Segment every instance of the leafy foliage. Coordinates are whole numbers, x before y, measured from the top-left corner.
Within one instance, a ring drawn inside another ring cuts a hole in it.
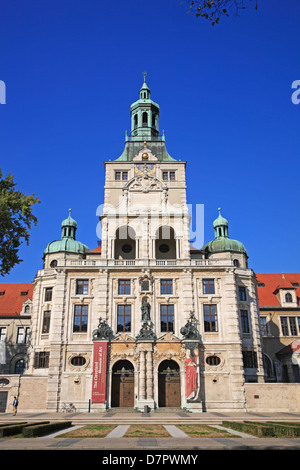
[[[18,255],[20,245],[24,241],[29,244],[30,233],[29,232],[33,224],[37,226],[37,219],[32,212],[32,206],[41,201],[33,195],[27,195],[15,189],[16,184],[13,180],[14,176],[9,173],[4,179],[0,168],[0,274],[3,276],[9,273],[14,266],[22,261]]]
[[[257,11],[258,7],[258,0],[188,0],[181,3],[187,3],[189,6],[188,14],[191,11],[195,13],[196,17],[201,17],[210,20],[212,25],[218,24],[220,20],[221,16],[229,16],[230,9],[237,16],[241,10],[245,10],[251,3]]]

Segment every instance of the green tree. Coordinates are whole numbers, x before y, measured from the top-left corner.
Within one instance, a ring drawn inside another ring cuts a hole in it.
[[[32,206],[41,201],[34,194],[30,195],[26,195],[20,191],[15,189],[16,183],[13,182],[14,175],[9,174],[4,178],[0,168],[0,274],[3,276],[9,273],[14,266],[22,261],[18,255],[20,245],[24,241],[29,244],[30,233],[29,232],[33,224],[37,226],[37,219],[32,212]]]
[[[241,10],[245,10],[247,8],[251,5],[257,10],[258,8],[258,0],[187,0],[180,4],[187,3],[189,6],[188,14],[191,11],[195,13],[196,17],[204,18],[209,20],[213,26],[219,23],[221,16],[229,16],[231,11],[236,17]]]

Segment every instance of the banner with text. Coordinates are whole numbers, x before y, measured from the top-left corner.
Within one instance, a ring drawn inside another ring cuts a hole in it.
[[[94,355],[93,374],[92,403],[105,403],[106,399],[106,379],[107,357],[107,342],[102,342],[94,341]]]

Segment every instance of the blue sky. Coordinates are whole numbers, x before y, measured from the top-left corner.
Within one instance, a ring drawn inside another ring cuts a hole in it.
[[[1,278],[1,282],[31,282],[42,265],[42,254],[48,242],[60,238],[60,224],[72,207],[72,215],[78,222],[77,238],[92,249],[97,246],[96,209],[103,201],[104,161],[117,158],[123,152],[125,130],[130,131],[130,104],[136,100],[143,80],[142,72],[146,70],[152,99],[160,105],[160,130],[165,130],[167,151],[175,158],[187,161],[187,195],[189,204],[204,204],[205,228],[205,244],[214,237],[212,224],[221,206],[223,216],[229,220],[229,236],[243,242],[249,254],[249,265],[257,272],[300,272],[299,164],[300,134],[300,106],[292,103],[292,82],[300,79],[300,0],[288,0],[283,4],[277,0],[260,0],[258,12],[251,8],[237,17],[224,18],[218,26],[212,27],[209,22],[195,18],[179,0],[118,0],[111,2],[92,0],[0,0],[1,29],[0,78],[6,85],[6,105],[0,105],[0,167],[4,175],[13,173],[19,189],[28,194],[35,193],[43,202],[34,210],[40,222],[31,232],[30,246],[23,245],[20,252],[23,262],[14,268],[9,276]]]

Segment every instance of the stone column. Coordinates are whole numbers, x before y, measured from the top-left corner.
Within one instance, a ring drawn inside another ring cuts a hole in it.
[[[147,384],[146,393],[147,399],[153,399],[153,368],[152,355],[152,351],[147,351],[146,356],[147,360],[146,365],[146,372],[147,370],[146,377],[146,386]]]
[[[139,398],[142,400],[144,400],[146,396],[146,387],[145,376],[145,351],[140,351],[140,366],[139,385]]]

